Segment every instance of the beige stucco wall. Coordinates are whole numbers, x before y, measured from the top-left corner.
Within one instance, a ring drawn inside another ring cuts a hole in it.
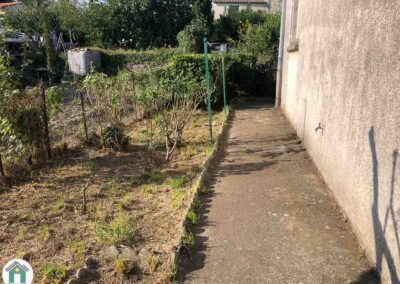
[[[400,283],[400,238],[399,234],[400,206],[400,162],[396,155],[397,151],[400,147],[400,6],[398,0],[348,0],[344,1],[328,0],[300,0],[298,24],[299,51],[291,53],[287,53],[291,14],[291,10],[287,8],[286,19],[286,36],[283,66],[282,108],[304,142],[307,149],[330,189],[348,217],[361,243],[377,270],[381,271],[382,283]],[[287,0],[286,6],[290,7],[291,0]]]
[[[267,12],[276,13],[279,11],[279,1],[277,0],[270,0],[264,4],[254,3],[247,4],[233,3],[214,3],[213,1],[212,5],[214,13],[214,19],[219,19],[221,15],[222,15],[228,11],[228,7],[232,5],[237,5],[239,6],[239,10],[242,10],[250,8],[255,11],[263,11]]]

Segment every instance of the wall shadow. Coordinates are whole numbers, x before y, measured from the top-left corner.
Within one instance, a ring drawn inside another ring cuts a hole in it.
[[[374,235],[375,241],[375,248],[376,258],[375,271],[380,281],[381,277],[383,262],[385,259],[389,270],[391,283],[400,283],[395,266],[394,258],[386,239],[386,230],[390,219],[394,225],[394,230],[398,253],[400,252],[400,245],[397,222],[393,206],[394,198],[394,193],[396,178],[396,171],[398,156],[398,151],[394,149],[392,157],[393,159],[392,165],[390,197],[385,216],[384,222],[382,223],[379,217],[379,195],[380,191],[379,186],[379,162],[376,148],[375,133],[374,127],[371,127],[369,134],[369,140],[372,159],[373,171],[373,203],[371,208],[371,212],[373,220]],[[356,282],[359,283],[366,283],[364,282]]]

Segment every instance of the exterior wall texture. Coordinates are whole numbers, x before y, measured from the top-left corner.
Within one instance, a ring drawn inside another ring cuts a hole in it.
[[[330,189],[350,221],[362,245],[378,273],[382,278],[382,283],[400,283],[400,163],[398,155],[400,144],[400,8],[398,0],[348,0],[344,1],[328,0],[300,0],[297,23],[298,51],[288,52],[292,13],[291,6],[292,0],[286,0],[285,38],[283,64],[282,108],[303,142]]]

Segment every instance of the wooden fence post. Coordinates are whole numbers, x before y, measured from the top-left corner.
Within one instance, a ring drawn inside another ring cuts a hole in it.
[[[46,103],[46,96],[44,86],[42,80],[40,84],[41,91],[42,107],[42,111],[44,126],[44,132],[45,130],[44,136],[45,134],[44,140],[47,152],[48,158],[51,158],[52,156],[50,140],[48,123],[48,119]]]
[[[84,127],[86,142],[90,141],[89,140],[88,135],[87,123],[86,120],[85,109],[84,102],[83,91],[80,91],[80,95],[81,103],[82,112]]]
[[[1,177],[5,178],[3,177],[5,177],[5,173],[3,164],[2,160],[2,156],[0,153],[0,171]]]

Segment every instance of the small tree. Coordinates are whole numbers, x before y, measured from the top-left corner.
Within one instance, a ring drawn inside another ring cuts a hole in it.
[[[163,107],[157,117],[157,123],[161,131],[165,138],[166,154],[165,161],[170,160],[171,156],[174,151],[182,142],[184,130],[195,114],[200,103],[203,101],[206,94],[203,83],[198,81],[196,78],[182,72],[177,74],[175,69],[171,68],[166,73],[161,81],[160,88],[160,92],[162,99]]]

